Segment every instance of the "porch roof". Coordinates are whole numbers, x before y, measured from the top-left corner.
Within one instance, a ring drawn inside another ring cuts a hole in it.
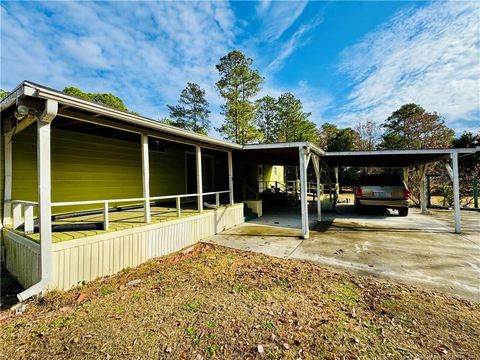
[[[54,100],[58,102],[58,113],[57,117],[72,119],[123,130],[135,133],[146,133],[151,136],[173,141],[178,141],[187,143],[232,149],[241,149],[242,145],[200,134],[162,123],[156,120],[128,112],[117,110],[110,107],[89,101],[28,81],[23,81],[19,86],[0,102],[0,110],[3,112],[13,107],[19,98],[34,98]]]

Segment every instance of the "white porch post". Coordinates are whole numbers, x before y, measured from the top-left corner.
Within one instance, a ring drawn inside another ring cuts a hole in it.
[[[229,193],[229,197],[230,205],[233,205],[234,203],[233,181],[233,168],[232,151],[228,151],[227,156],[228,154],[228,173]]]
[[[196,156],[197,188],[197,192],[198,196],[197,198],[198,206],[198,210],[199,212],[203,212],[203,198],[202,191],[203,193],[202,176],[202,158],[201,147],[197,145],[196,148]]]
[[[316,177],[316,194],[317,214],[317,221],[321,222],[321,193],[320,172],[320,168],[319,159],[317,155],[313,155],[313,161],[314,169]]]
[[[454,209],[455,225],[455,233],[461,233],[461,224],[460,201],[459,181],[458,166],[458,153],[453,151],[452,156],[452,161],[453,183]]]
[[[419,169],[420,177],[420,204],[421,212],[422,214],[426,214],[428,213],[427,209],[426,188],[426,183],[425,179],[426,177],[427,165],[421,165]]]
[[[3,221],[3,226],[9,225],[12,223],[11,214],[11,210],[12,206],[11,202],[12,198],[12,174],[13,176],[12,167],[12,152],[13,148],[12,143],[13,139],[6,136],[4,136],[4,163],[5,169],[4,198]]]
[[[301,205],[302,229],[302,237],[307,240],[309,236],[308,208],[307,195],[307,184],[306,177],[307,179],[307,174],[306,170],[308,165],[305,163],[307,162],[305,150],[307,150],[303,147],[299,147],[299,160],[300,182]]]
[[[402,169],[403,171],[403,179],[405,183],[407,186],[408,188],[408,172],[409,168],[407,167],[406,167]]]
[[[23,301],[35,295],[41,294],[49,286],[53,275],[52,264],[52,243],[51,204],[51,123],[57,114],[58,110],[58,102],[51,100],[46,100],[44,109],[41,115],[37,120],[37,172],[38,194],[39,225],[40,243],[41,278],[40,281],[17,295],[19,300]],[[27,222],[25,225],[27,230],[31,224]]]
[[[150,195],[149,170],[149,154],[148,137],[146,134],[142,134],[141,137],[142,159],[142,168],[143,188],[144,208],[144,220],[147,224],[151,222]]]
[[[51,233],[51,122],[40,119],[37,122],[37,165],[38,187],[39,226],[41,251],[41,258],[42,278],[51,279],[52,250]]]

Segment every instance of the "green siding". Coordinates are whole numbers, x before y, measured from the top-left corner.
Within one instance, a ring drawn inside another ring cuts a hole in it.
[[[98,200],[143,197],[140,139],[136,142],[59,129],[52,127],[51,140],[52,176],[52,202],[67,201]],[[13,146],[13,199],[37,201],[37,193],[36,125],[32,125],[14,137]],[[185,169],[185,161],[183,151],[167,148],[166,153],[150,151],[150,192],[152,196],[184,193],[185,187],[184,177]],[[52,213],[98,208],[98,204],[72,207],[53,208]]]

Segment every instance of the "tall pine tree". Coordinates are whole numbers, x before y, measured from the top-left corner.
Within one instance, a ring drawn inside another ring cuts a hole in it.
[[[273,143],[278,141],[279,129],[279,119],[278,108],[276,99],[271,96],[267,95],[256,101],[257,108],[256,115],[257,126],[262,134],[262,143]]]
[[[197,84],[188,82],[186,88],[182,90],[178,104],[179,105],[167,105],[170,112],[171,124],[175,126],[202,134],[207,135],[210,127],[209,113],[210,115],[209,105],[205,97],[205,91]]]
[[[220,75],[220,79],[216,84],[220,94],[224,98],[226,102],[222,107],[225,120],[221,127],[217,129],[227,139],[232,140],[240,144],[248,143],[257,140],[260,134],[255,125],[255,114],[256,106],[252,99],[259,92],[261,84],[263,80],[258,71],[251,68],[253,61],[251,58],[247,58],[242,52],[235,50],[222,57],[216,67]]]

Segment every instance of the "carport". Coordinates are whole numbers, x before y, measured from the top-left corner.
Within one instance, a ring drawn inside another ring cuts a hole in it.
[[[402,168],[403,168],[405,179],[407,172],[413,168],[419,171],[420,179],[420,206],[422,214],[427,212],[426,185],[426,176],[427,164],[435,162],[442,161],[453,184],[454,206],[454,225],[455,233],[461,233],[460,193],[459,184],[458,161],[459,157],[466,156],[480,151],[479,147],[475,148],[443,149],[396,150],[355,151],[345,152],[327,152],[322,156],[321,161],[330,167],[337,168],[341,166],[356,167]]]
[[[426,177],[427,165],[434,162],[442,161],[453,184],[454,198],[454,227],[455,233],[461,233],[460,195],[459,186],[458,159],[463,156],[467,156],[480,151],[480,147],[474,148],[444,149],[394,150],[357,151],[341,152],[325,152],[309,142],[295,142],[291,143],[261,144],[246,144],[242,150],[234,152],[235,163],[255,162],[274,165],[299,166],[301,220],[302,228],[302,237],[307,240],[309,236],[309,221],[307,191],[307,170],[311,160],[316,178],[316,199],[317,221],[322,221],[320,198],[321,185],[320,180],[320,172],[322,165],[334,169],[335,180],[338,184],[338,167],[366,167],[389,168],[403,168],[404,176],[413,169],[419,172],[421,181],[420,192],[420,201],[422,214],[427,212],[426,189]]]
[[[290,143],[262,144],[246,144],[241,151],[234,152],[234,163],[254,162],[274,165],[295,166],[299,166],[300,190],[300,202],[302,226],[302,236],[305,240],[309,237],[308,214],[307,183],[307,169],[311,160],[315,172],[316,182],[316,204],[318,217],[318,221],[321,221],[320,180],[320,161],[325,152],[316,146],[308,142],[294,142]]]

